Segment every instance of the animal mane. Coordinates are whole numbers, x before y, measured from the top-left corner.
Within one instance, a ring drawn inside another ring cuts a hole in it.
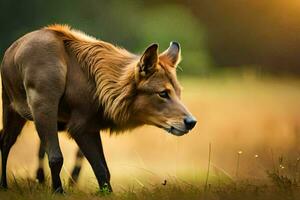
[[[44,29],[54,31],[64,42],[66,48],[73,52],[81,67],[88,72],[88,75],[94,79],[96,87],[95,98],[98,99],[99,103],[104,109],[104,116],[114,121],[115,125],[122,127],[127,126],[130,116],[129,110],[133,93],[132,91],[134,86],[134,67],[138,61],[138,57],[124,49],[87,35],[80,31],[73,29],[67,25],[60,25],[56,24],[45,27]],[[120,129],[117,126],[116,129]]]

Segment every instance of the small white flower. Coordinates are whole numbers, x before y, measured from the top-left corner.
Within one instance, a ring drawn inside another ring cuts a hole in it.
[[[284,166],[280,164],[279,167],[282,169],[286,168]]]

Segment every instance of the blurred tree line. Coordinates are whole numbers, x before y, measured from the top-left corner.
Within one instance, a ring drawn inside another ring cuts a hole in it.
[[[292,0],[274,0],[270,1],[258,0],[220,0],[216,1],[206,0],[167,0],[163,1],[155,0],[150,1],[132,0],[113,0],[109,1],[101,0],[51,0],[46,1],[36,0],[21,1],[15,0],[0,0],[0,20],[1,24],[0,37],[0,52],[1,58],[5,50],[12,42],[24,34],[49,24],[58,23],[68,24],[100,39],[122,46],[135,53],[141,53],[150,43],[159,42],[161,51],[168,47],[170,41],[179,41],[182,47],[183,61],[180,66],[184,70],[180,72],[189,75],[198,75],[212,73],[223,67],[250,67],[254,69],[279,73],[300,73],[298,53],[300,48],[300,1]]]

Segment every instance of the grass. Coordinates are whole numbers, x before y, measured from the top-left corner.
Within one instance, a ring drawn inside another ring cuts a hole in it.
[[[40,185],[34,182],[23,180],[16,181],[9,190],[4,191],[0,191],[0,200],[27,200],[29,199],[44,200],[52,199],[77,200],[87,199],[92,200],[102,199],[113,200],[156,200],[160,199],[167,200],[191,200],[195,199],[212,200],[265,200],[300,199],[300,191],[296,184],[291,184],[286,178],[284,179],[274,174],[270,175],[272,181],[268,183],[254,183],[250,181],[245,181],[233,182],[225,184],[212,184],[205,190],[203,185],[197,185],[178,183],[159,184],[147,187],[137,188],[130,187],[126,189],[108,195],[104,195],[101,193],[86,193],[73,188],[67,188],[65,195],[53,194],[47,186]]]
[[[237,176],[233,178],[218,177],[221,181],[216,178],[209,177],[210,164],[211,160],[211,145],[209,145],[209,156],[207,172],[207,176],[203,178],[203,183],[197,182],[188,182],[175,177],[171,177],[167,180],[162,181],[162,183],[150,184],[141,184],[139,187],[135,186],[128,186],[110,194],[106,191],[94,192],[90,190],[84,191],[76,187],[66,185],[64,186],[66,193],[62,195],[60,194],[53,194],[48,184],[40,184],[27,178],[22,179],[18,179],[13,176],[10,181],[10,188],[7,190],[0,190],[0,200],[26,200],[30,199],[43,200],[58,200],[62,199],[67,200],[78,200],[87,199],[95,200],[99,199],[116,200],[155,200],[159,199],[168,200],[203,200],[281,200],[285,199],[290,200],[296,200],[300,198],[300,190],[299,159],[293,160],[281,156],[275,161],[272,169],[264,171],[269,179],[241,179]]]

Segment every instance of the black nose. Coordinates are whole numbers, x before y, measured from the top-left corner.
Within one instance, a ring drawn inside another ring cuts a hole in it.
[[[187,117],[185,117],[184,120],[185,125],[188,130],[189,130],[193,129],[197,122],[195,118],[191,116]]]

